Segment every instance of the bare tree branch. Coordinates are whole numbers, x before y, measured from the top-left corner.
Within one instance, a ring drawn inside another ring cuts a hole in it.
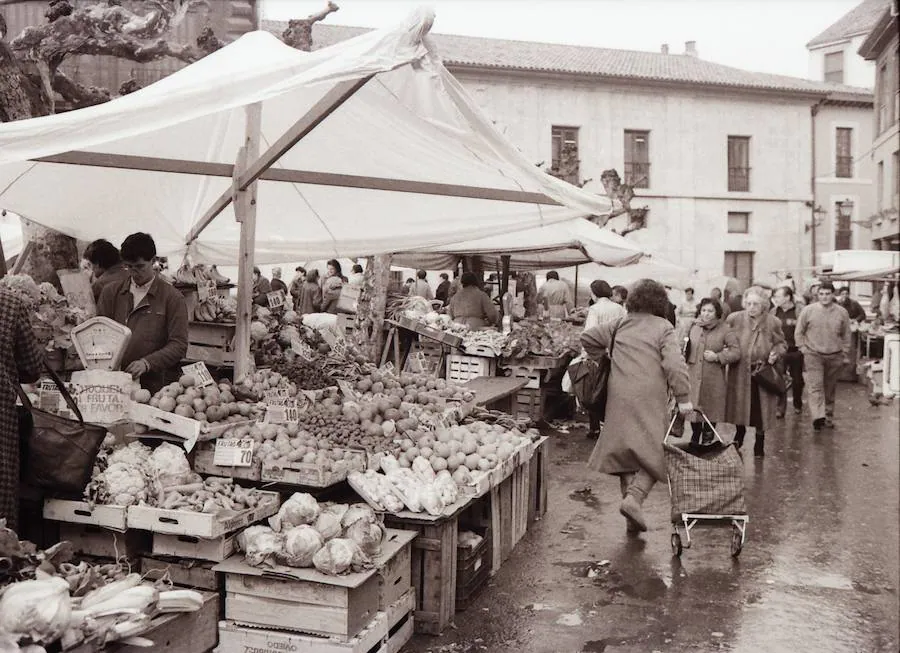
[[[288,28],[282,33],[282,40],[288,45],[297,49],[305,51],[311,51],[313,43],[312,36],[312,28],[315,23],[323,20],[330,14],[339,10],[339,7],[333,1],[329,0],[327,7],[318,13],[311,15],[304,19],[293,19],[289,21]]]

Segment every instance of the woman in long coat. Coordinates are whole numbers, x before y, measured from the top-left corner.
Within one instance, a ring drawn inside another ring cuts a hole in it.
[[[20,462],[18,420],[15,383],[32,383],[38,380],[43,364],[43,354],[32,330],[28,307],[8,290],[0,289],[0,518],[5,518],[7,527],[16,531],[19,508],[19,480]]]
[[[322,292],[319,280],[319,274],[317,269],[307,271],[305,281],[300,285],[297,303],[296,310],[301,316],[307,314],[320,312],[322,305]]]
[[[756,286],[745,290],[743,301],[744,310],[731,313],[726,320],[726,325],[734,331],[740,344],[741,360],[729,368],[727,391],[726,421],[738,425],[735,443],[739,450],[742,446],[747,426],[755,427],[757,433],[753,451],[756,456],[764,456],[765,430],[776,422],[777,407],[779,396],[765,391],[750,377],[753,366],[764,361],[774,365],[786,352],[787,348],[780,321],[768,313],[768,303],[764,291]]]
[[[629,294],[626,304],[628,315],[621,319],[596,326],[584,332],[581,341],[586,353],[595,360],[601,360],[613,338],[611,371],[609,377],[605,427],[589,459],[589,466],[600,472],[619,476],[623,495],[620,512],[627,519],[629,532],[647,530],[642,510],[642,503],[656,482],[666,480],[662,441],[668,424],[668,398],[671,390],[683,415],[692,412],[687,368],[679,348],[674,329],[665,318],[668,302],[665,288],[654,281],[645,279],[638,282]]]
[[[726,414],[727,366],[737,363],[741,358],[740,346],[737,336],[722,320],[723,308],[719,302],[710,298],[704,298],[700,303],[698,317],[690,328],[687,361],[691,390],[691,402],[697,410],[701,410],[712,424],[725,420]],[[704,422],[694,422],[692,442],[699,442]]]

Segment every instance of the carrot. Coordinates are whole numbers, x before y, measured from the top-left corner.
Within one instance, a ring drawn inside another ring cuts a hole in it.
[[[204,490],[204,483],[191,483],[193,484],[176,485],[165,488],[165,492],[178,492],[184,494],[188,494]]]

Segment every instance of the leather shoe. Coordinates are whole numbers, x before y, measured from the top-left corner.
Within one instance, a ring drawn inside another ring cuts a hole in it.
[[[816,418],[813,422],[813,429],[816,431],[820,431],[825,427],[826,422],[825,418]]]
[[[647,530],[646,523],[643,514],[640,502],[631,494],[627,494],[623,499],[620,505],[620,512],[628,521],[628,528],[629,532],[643,532]]]

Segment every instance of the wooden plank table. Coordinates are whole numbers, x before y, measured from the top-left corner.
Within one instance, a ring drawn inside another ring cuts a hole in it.
[[[474,394],[476,405],[499,410],[513,414],[513,403],[516,393],[527,385],[528,379],[513,377],[478,377],[461,385]]]

